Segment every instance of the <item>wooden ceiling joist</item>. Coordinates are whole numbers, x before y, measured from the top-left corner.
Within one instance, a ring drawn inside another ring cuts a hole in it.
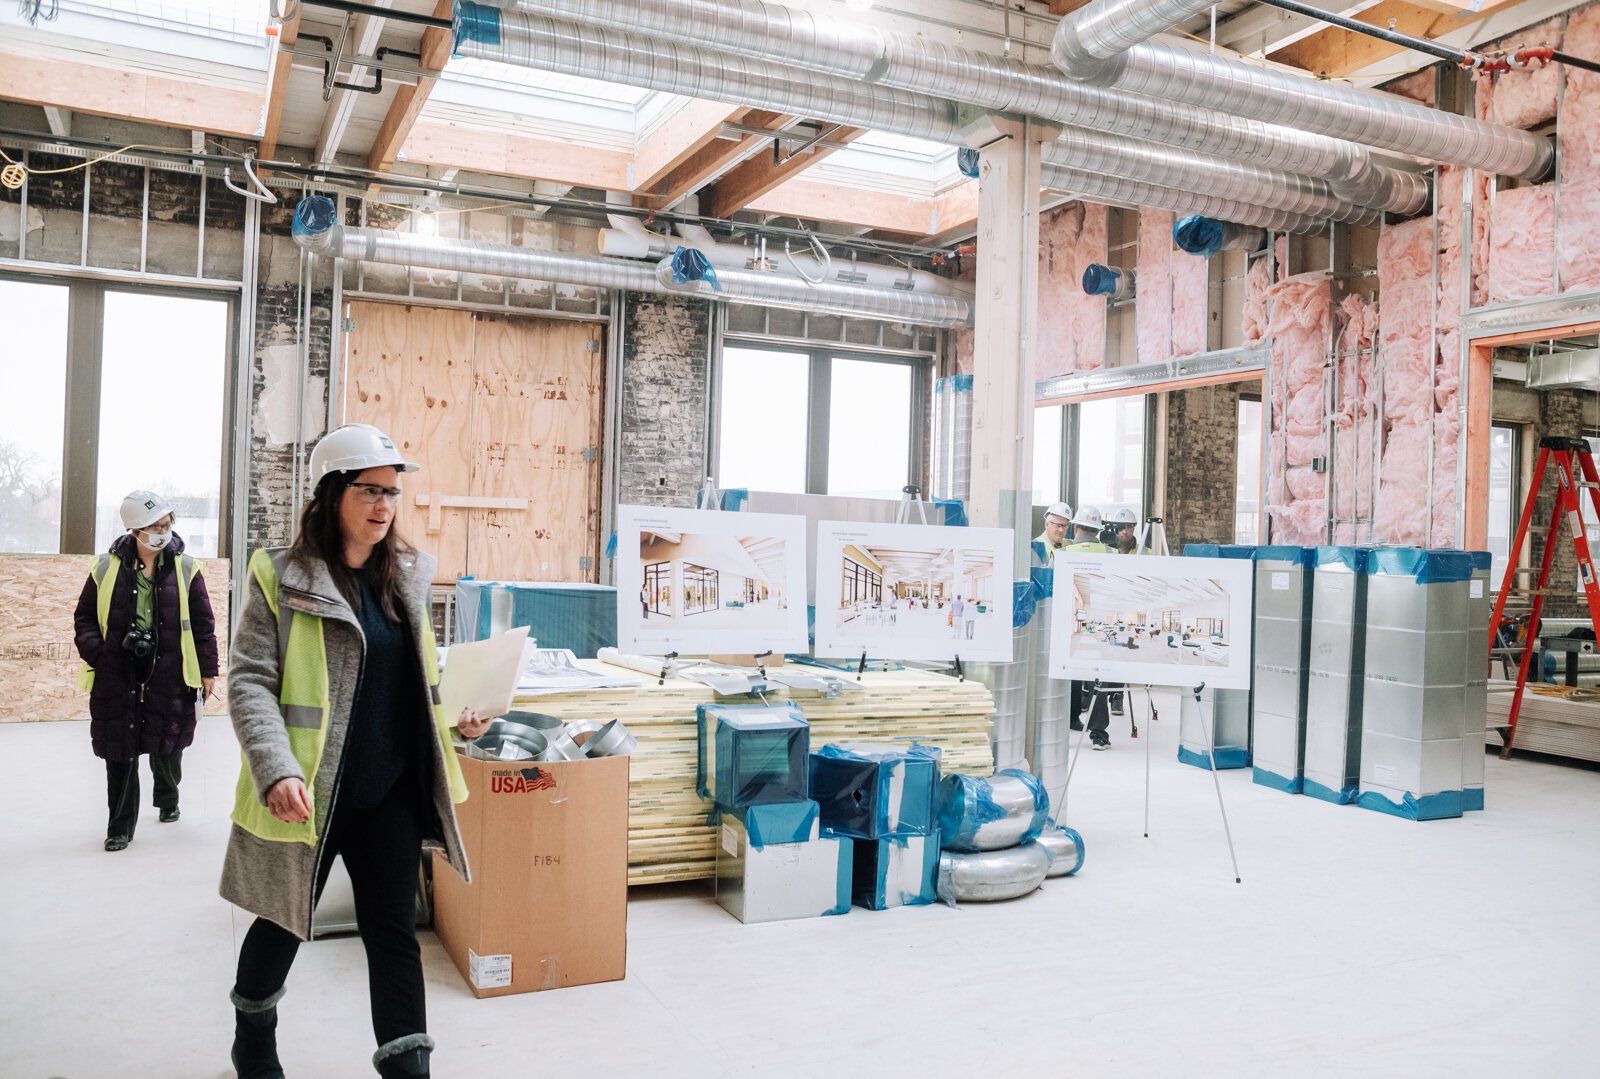
[[[713,138],[680,162],[652,185],[635,187],[635,201],[642,206],[654,209],[665,209],[698,190],[709,181],[722,175],[767,144],[767,139],[757,135],[747,135],[738,139]],[[743,127],[777,131],[796,121],[796,117],[755,109],[741,110],[737,123]]]
[[[526,179],[538,179],[615,191],[627,191],[632,155],[627,152],[521,135],[511,131],[464,127],[449,123],[424,120],[415,125],[405,147],[406,161]]]
[[[866,133],[865,128],[841,127],[823,130],[821,140],[833,145],[825,146],[819,145],[795,152],[795,143],[780,143],[780,152],[792,155],[775,159],[772,153],[764,152],[737,166],[704,191],[701,196],[700,209],[703,215],[718,218],[726,218],[750,205],[791,180],[841,146],[855,140]]]
[[[1269,60],[1333,78],[1344,77],[1407,50],[1403,46],[1352,31],[1330,27],[1270,54]],[[1361,22],[1420,38],[1434,39],[1486,18],[1523,0],[1484,0],[1474,9],[1470,2],[1457,3],[1453,0],[1385,0],[1352,17]]]
[[[634,154],[633,189],[636,194],[648,197],[681,170],[686,174],[677,180],[680,185],[693,173],[682,168],[716,143],[734,141],[720,138],[724,124],[741,124],[753,110],[747,107],[735,107],[719,102],[691,99],[640,143]],[[703,172],[700,177],[702,182],[712,174]]]
[[[919,237],[950,234],[977,221],[977,182],[969,180],[936,197],[926,197],[867,190],[809,180],[798,176],[746,204],[743,208],[806,220],[826,220]],[[707,213],[703,201],[701,213]]]
[[[42,57],[0,48],[0,98],[102,116],[184,129],[201,128],[209,132],[254,139],[261,121],[263,93],[185,79],[55,57]]]
[[[377,171],[386,171],[394,165],[412,132],[437,80],[432,78],[421,77],[414,86],[404,84],[398,88],[369,153],[368,168]],[[452,44],[450,31],[430,26],[423,34],[420,49],[419,70],[431,72],[442,72],[449,58]],[[439,0],[433,13],[435,18],[450,18],[454,0]]]
[[[301,14],[300,5],[296,5],[293,15],[283,21],[278,30],[278,48],[269,83],[267,115],[259,145],[259,156],[263,159],[272,159],[276,154],[293,59],[290,48],[297,43]]]

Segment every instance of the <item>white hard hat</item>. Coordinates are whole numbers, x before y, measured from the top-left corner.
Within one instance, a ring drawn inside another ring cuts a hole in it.
[[[1058,502],[1049,506],[1045,511],[1045,517],[1055,516],[1070,521],[1073,515],[1073,511],[1071,506],[1064,502]]]
[[[1078,527],[1098,529],[1102,528],[1104,523],[1101,512],[1096,507],[1088,506],[1080,510],[1072,520],[1073,525]]]
[[[400,472],[418,471],[421,465],[405,460],[391,439],[375,426],[357,423],[343,425],[328,433],[312,451],[309,462],[313,485],[318,484],[329,472],[358,471],[374,467],[393,466]]]
[[[156,493],[146,490],[135,490],[126,495],[122,501],[120,509],[121,520],[126,529],[141,529],[162,519],[173,511],[168,502]]]
[[[1111,523],[1122,524],[1133,524],[1137,523],[1137,518],[1132,509],[1122,508],[1114,511],[1110,517]]]

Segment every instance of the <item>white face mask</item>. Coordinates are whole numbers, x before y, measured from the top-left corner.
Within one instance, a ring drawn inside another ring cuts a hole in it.
[[[152,550],[160,550],[166,546],[171,536],[170,532],[160,533],[145,531],[138,534],[143,537],[140,541],[148,548]]]

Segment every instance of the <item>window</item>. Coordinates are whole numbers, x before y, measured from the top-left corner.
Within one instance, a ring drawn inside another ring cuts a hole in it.
[[[1241,398],[1238,403],[1236,466],[1236,496],[1234,542],[1240,544],[1255,544],[1259,542],[1260,514],[1262,434],[1262,405],[1259,399]]]
[[[1062,438],[1065,407],[1057,405],[1037,408],[1034,414],[1033,471],[1033,505],[1046,506],[1064,499]]]
[[[1144,494],[1147,398],[1142,395],[1087,402],[1076,406],[1077,456],[1075,499],[1068,498],[1075,509],[1092,505],[1107,514],[1119,509],[1130,509],[1138,517],[1143,516]]]
[[[1518,464],[1520,435],[1519,427],[1505,424],[1494,424],[1491,429],[1487,529],[1487,547],[1492,556],[1490,575],[1491,586],[1498,591],[1507,568],[1510,540],[1520,509],[1518,490],[1520,475]],[[1582,498],[1586,518],[1591,516],[1589,499]]]
[[[204,293],[138,290],[83,280],[60,282],[41,277],[0,277],[0,319],[9,349],[22,360],[7,366],[7,391],[0,402],[0,552],[83,553],[105,550],[121,532],[120,501],[132,489],[152,489],[172,502],[187,551],[205,558],[225,552],[223,490],[228,424],[233,301]]]
[[[0,279],[0,325],[5,328],[6,350],[13,359],[7,365],[5,394],[0,394],[0,552],[59,553],[61,540],[61,485],[64,448],[69,288],[65,286]]]
[[[928,360],[843,354],[833,349],[796,350],[730,344],[722,351],[715,478],[719,487],[888,499],[898,499],[907,483],[921,484],[923,432],[931,387]]]

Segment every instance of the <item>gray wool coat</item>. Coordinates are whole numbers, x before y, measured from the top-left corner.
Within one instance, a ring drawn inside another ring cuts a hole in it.
[[[277,697],[280,678],[276,620],[253,573],[246,576],[246,593],[231,650],[228,679],[229,711],[257,797],[264,805],[267,791],[282,778],[306,778],[291,751]],[[364,638],[354,611],[342,597],[323,561],[290,559],[279,576],[279,603],[323,619],[330,688],[329,729],[311,793],[317,836],[327,836],[330,814],[337,811],[336,788],[356,689],[364,658]],[[316,872],[324,845],[262,840],[234,824],[219,886],[222,898],[275,923],[304,940],[310,938]],[[433,805],[439,827],[424,823],[424,848],[442,849],[456,872],[470,881],[469,870],[455,815],[442,748],[437,738],[430,738]],[[401,601],[419,653],[417,671],[426,670],[422,634],[432,634],[429,597],[436,560],[424,553],[402,547],[399,562]],[[424,704],[423,714],[433,716],[429,687],[421,680],[415,689]]]

